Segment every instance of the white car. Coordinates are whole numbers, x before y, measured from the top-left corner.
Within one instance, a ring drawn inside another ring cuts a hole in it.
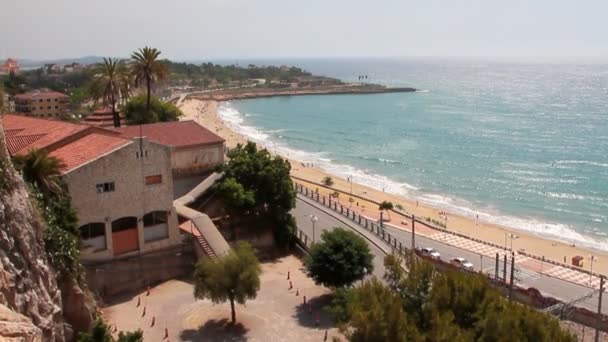
[[[431,258],[436,260],[440,260],[441,258],[441,257],[440,253],[436,251],[432,248],[428,247],[425,247],[421,249],[421,251],[422,255],[427,256]]]
[[[451,264],[458,267],[462,268],[469,271],[474,271],[474,265],[464,258],[460,257],[458,257],[451,260]]]

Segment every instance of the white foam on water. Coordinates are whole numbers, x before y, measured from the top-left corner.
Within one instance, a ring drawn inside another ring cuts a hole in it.
[[[554,163],[559,164],[567,164],[565,165],[572,164],[578,164],[591,166],[595,166],[599,167],[608,168],[608,163],[602,163],[593,161],[583,160],[559,160]]]
[[[473,209],[474,205],[466,201],[439,194],[424,193],[418,188],[407,183],[396,181],[385,176],[344,164],[339,164],[329,158],[325,152],[308,152],[291,148],[282,142],[273,141],[270,137],[272,133],[283,130],[277,130],[265,132],[247,124],[244,115],[231,106],[229,102],[223,102],[218,107],[218,115],[233,130],[260,144],[272,152],[303,163],[311,163],[329,173],[342,178],[352,177],[354,182],[363,185],[385,192],[406,197],[411,200],[418,200],[431,206],[474,219],[478,216],[481,221],[491,223],[534,234],[538,236],[568,243],[573,243],[601,250],[608,250],[608,238],[599,238],[602,234],[596,233],[592,236],[583,235],[568,225],[548,222],[532,218],[517,217],[503,214],[492,208],[480,209]],[[533,176],[541,176],[546,174],[537,171],[509,170],[505,173]],[[555,161],[565,167],[569,164],[580,163],[603,167],[608,165],[587,161]],[[547,193],[547,195],[557,198],[574,199],[585,199],[576,195]],[[399,162],[377,158],[376,160],[387,163]],[[515,163],[509,163],[513,165],[522,166]]]

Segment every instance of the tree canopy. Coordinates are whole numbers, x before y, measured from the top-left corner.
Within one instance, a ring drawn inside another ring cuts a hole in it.
[[[384,284],[374,279],[355,289],[351,289],[349,294],[339,293],[330,310],[342,324],[341,329],[353,340],[400,341],[394,334],[397,329],[410,340],[462,342],[469,341],[531,341],[547,342],[576,341],[573,336],[560,328],[559,322],[552,317],[521,304],[508,301],[493,288],[483,276],[454,272],[436,272],[430,263],[418,259],[412,254],[404,258],[392,255],[385,258],[386,271]],[[388,324],[380,324],[383,320]]]
[[[285,243],[289,241],[290,231],[295,226],[295,222],[290,214],[291,209],[295,208],[295,192],[290,175],[291,166],[288,161],[278,156],[273,156],[265,149],[259,150],[254,142],[249,142],[245,145],[238,145],[227,153],[228,162],[218,168],[225,174],[215,187],[219,189],[229,189],[240,191],[239,185],[243,188],[243,192],[235,197],[227,191],[219,192],[225,202],[229,206],[241,201],[249,206],[249,198],[253,195],[254,202],[253,207],[258,208],[261,212],[266,213],[274,220],[277,226],[275,231],[277,240]]]
[[[247,242],[238,242],[234,248],[226,255],[221,257],[216,261],[206,257],[197,263],[194,275],[195,286],[194,293],[195,297],[201,299],[207,298],[216,303],[221,303],[229,300],[231,306],[231,311],[232,323],[236,323],[236,316],[234,303],[244,304],[246,300],[255,298],[260,287],[260,279],[261,269],[253,248]]]
[[[139,95],[130,99],[123,108],[126,121],[130,124],[146,124],[160,122],[164,122],[177,121],[182,114],[182,112],[173,104],[169,102],[164,102],[153,96],[150,104],[151,108],[149,112],[146,107],[147,106],[146,102],[147,100],[146,95]]]
[[[360,280],[373,271],[373,256],[366,241],[355,233],[351,231],[340,228],[335,228],[330,231],[324,231],[321,236],[321,241],[313,245],[309,252],[310,256],[305,259],[305,264],[308,275],[318,284],[336,288],[350,285],[356,281]]]
[[[78,342],[143,342],[143,331],[139,330],[132,332],[119,332],[118,339],[114,339],[111,333],[110,328],[102,319],[98,318],[95,323],[90,333],[82,333],[79,335]]]

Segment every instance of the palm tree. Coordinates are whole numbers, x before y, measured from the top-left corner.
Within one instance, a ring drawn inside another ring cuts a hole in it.
[[[132,67],[132,71],[135,78],[135,83],[137,86],[145,82],[147,92],[146,105],[146,110],[149,116],[151,104],[151,87],[152,83],[165,78],[168,73],[167,66],[158,60],[161,51],[154,48],[145,47],[131,54],[131,57],[133,61]]]
[[[112,112],[114,127],[120,127],[120,118],[118,113],[116,110],[116,105],[119,100],[127,97],[130,93],[128,73],[127,74],[126,69],[118,59],[112,58],[103,58],[103,62],[95,76],[94,81],[91,86],[91,91],[96,102],[100,98],[105,105],[110,105],[112,109]]]
[[[65,167],[65,164],[60,160],[53,156],[49,156],[46,151],[34,149],[27,154],[14,157],[14,161],[16,169],[22,172],[24,179],[29,183],[35,186],[44,193],[60,194],[64,191],[60,177],[61,175],[61,169]]]

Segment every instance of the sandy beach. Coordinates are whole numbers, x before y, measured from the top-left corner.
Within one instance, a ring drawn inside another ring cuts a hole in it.
[[[588,249],[583,247],[551,240],[523,231],[497,225],[451,213],[439,208],[435,208],[418,202],[414,199],[408,199],[355,183],[352,183],[352,193],[378,202],[387,200],[400,205],[408,212],[420,217],[429,218],[441,222],[447,222],[447,229],[499,245],[510,247],[512,242],[513,250],[517,251],[524,250],[529,253],[560,262],[566,260],[569,265],[573,256],[582,256],[586,259],[584,265],[585,271],[590,269],[589,255],[594,255],[593,271],[604,274],[608,274],[608,252],[598,250]],[[194,120],[226,139],[226,146],[231,147],[246,142],[246,138],[230,129],[221,119],[217,113],[218,102],[187,99],[180,107],[184,115],[181,120]],[[344,193],[339,198],[344,205],[349,205],[366,215],[372,217],[379,217],[378,205],[359,199],[349,202],[351,184],[347,180],[329,174],[319,168],[308,166],[299,161],[291,160],[292,168],[292,175],[303,179],[318,183],[326,176],[331,176],[335,183],[333,187]],[[409,229],[408,222],[402,221],[403,217],[393,214],[391,223],[404,229]],[[312,184],[308,184],[312,189],[319,188],[318,192],[324,195],[334,191]],[[509,238],[510,234],[517,235],[514,239]]]

